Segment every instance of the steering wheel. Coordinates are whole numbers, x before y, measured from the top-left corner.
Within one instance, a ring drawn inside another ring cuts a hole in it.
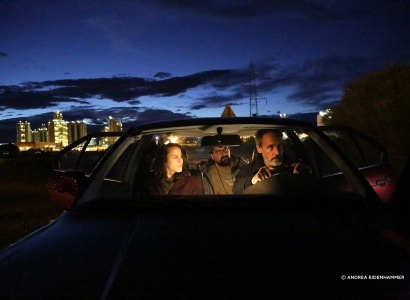
[[[309,197],[314,197],[318,196],[322,197],[329,193],[328,186],[324,185],[320,180],[311,175],[294,174],[286,173],[279,173],[264,180],[260,181],[244,190],[241,194],[266,194],[281,197],[296,197],[300,198]]]

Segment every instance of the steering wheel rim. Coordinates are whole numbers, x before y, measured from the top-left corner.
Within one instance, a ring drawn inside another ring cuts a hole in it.
[[[282,197],[303,197],[322,196],[328,194],[329,190],[328,186],[323,184],[320,180],[311,175],[294,174],[284,173],[279,173],[264,180],[260,181],[244,190],[241,194],[264,194]]]

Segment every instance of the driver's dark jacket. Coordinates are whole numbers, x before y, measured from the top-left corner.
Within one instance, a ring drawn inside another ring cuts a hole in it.
[[[258,153],[255,157],[249,164],[244,166],[240,168],[235,180],[233,187],[233,194],[240,194],[247,188],[253,185],[251,181],[251,180],[256,173],[257,173],[260,168],[265,166],[262,155]]]

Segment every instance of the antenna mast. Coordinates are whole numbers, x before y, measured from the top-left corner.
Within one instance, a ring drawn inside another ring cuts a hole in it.
[[[250,117],[254,116],[258,116],[258,104],[256,86],[255,72],[254,68],[253,63],[251,60],[250,69],[250,80],[249,91],[250,99],[249,97],[250,103]]]

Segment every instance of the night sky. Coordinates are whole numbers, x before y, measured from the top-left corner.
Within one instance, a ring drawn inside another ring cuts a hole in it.
[[[278,112],[286,113],[289,117],[311,119],[318,111],[338,103],[343,95],[343,88],[347,83],[368,73],[395,64],[410,63],[410,0],[334,0],[278,1],[214,0],[200,1],[178,0],[105,0],[97,1],[69,0],[1,0],[0,5],[0,142],[15,142],[15,124],[19,121],[29,121],[33,130],[52,120],[54,110],[62,111],[65,121],[85,120],[89,125],[89,132],[102,129],[109,115],[123,121],[125,129],[138,122],[178,118],[220,116],[225,106],[229,103],[237,116],[250,116],[249,87],[252,61],[255,73],[259,115],[278,116]]]

